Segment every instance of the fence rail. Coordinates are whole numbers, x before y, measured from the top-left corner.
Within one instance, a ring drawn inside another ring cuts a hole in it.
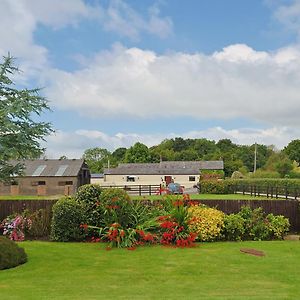
[[[237,194],[238,193],[244,194],[242,195],[248,194],[255,197],[258,196],[265,196],[268,198],[274,198],[278,199],[283,198],[287,200],[288,199],[300,200],[300,188],[296,187],[280,186],[272,187],[274,186],[262,185],[246,185],[240,184],[242,185],[233,185],[232,188],[232,192]]]
[[[100,187],[104,189],[111,188],[116,188],[125,190],[128,194],[133,195],[141,195],[139,196],[146,195],[154,195],[156,194],[161,195],[161,191],[162,186],[160,185],[112,185],[108,186],[102,186]]]

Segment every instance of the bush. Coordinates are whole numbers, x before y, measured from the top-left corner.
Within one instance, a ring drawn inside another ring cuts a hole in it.
[[[285,217],[281,215],[275,216],[272,214],[268,214],[266,218],[267,222],[267,226],[270,232],[270,237],[274,239],[283,239],[284,234],[286,234],[289,230],[290,224],[288,218]]]
[[[84,214],[85,210],[82,204],[76,202],[74,198],[70,197],[63,197],[53,205],[53,215],[51,225],[51,239],[55,241],[78,241],[84,238],[85,234],[82,228],[79,226],[86,221]]]
[[[103,210],[102,218],[103,226],[109,226],[114,223],[120,224],[122,228],[134,227],[136,222],[132,219],[134,211],[132,209],[132,202],[129,196],[124,190],[116,188],[111,188],[109,189],[105,189],[102,193],[100,199],[100,205]]]
[[[81,203],[84,203],[88,205],[88,206],[92,206],[100,200],[100,196],[102,192],[100,185],[96,184],[87,184],[80,187],[75,195],[75,200]]]
[[[237,214],[229,214],[231,215],[226,215],[224,219],[224,226],[222,231],[222,235],[226,240],[235,241],[240,241],[243,239],[245,231],[245,224],[244,220],[241,215]]]
[[[31,227],[32,222],[31,221],[25,214],[14,214],[5,218],[0,225],[0,226],[3,230],[3,235],[7,236],[9,239],[17,241],[23,241],[25,238],[25,232],[29,230]]]
[[[206,194],[229,194],[233,191],[232,190],[233,181],[229,180],[221,180],[217,181],[211,180],[202,180],[204,181],[200,181],[200,192]]]
[[[203,206],[191,206],[188,210],[190,216],[189,227],[190,232],[196,233],[198,237],[198,240],[203,241],[213,241],[219,238],[221,234],[221,230],[224,225],[224,217],[225,217],[224,213],[216,209]]]
[[[24,263],[27,262],[27,256],[23,248],[21,248],[14,242],[5,237],[0,237],[0,270],[12,268]]]

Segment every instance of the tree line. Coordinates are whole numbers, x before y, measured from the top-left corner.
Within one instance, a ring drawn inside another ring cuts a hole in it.
[[[224,160],[224,172],[226,177],[234,176],[271,177],[285,177],[300,178],[300,170],[299,166],[300,160],[300,140],[293,140],[281,151],[275,149],[275,147],[261,144],[245,145],[239,145],[234,143],[229,139],[222,139],[217,142],[203,138],[197,139],[184,139],[180,137],[170,139],[166,139],[159,144],[148,148],[145,144],[138,142],[128,148],[121,147],[111,152],[106,149],[97,147],[85,150],[83,157],[86,161],[90,168],[92,173],[102,173],[104,168],[117,166],[120,163],[156,163],[160,161],[188,161],[211,160]],[[256,172],[254,172],[255,151],[256,153]]]

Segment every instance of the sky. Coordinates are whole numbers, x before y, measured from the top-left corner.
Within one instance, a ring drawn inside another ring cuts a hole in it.
[[[94,147],[105,148],[112,151],[119,147],[129,147],[138,141],[150,146],[158,144],[166,138],[205,138],[217,141],[226,137],[239,144],[263,143],[281,149],[294,139],[299,139],[300,125],[299,119],[300,103],[300,0],[79,0],[0,0],[0,55],[5,57],[9,53],[16,58],[15,62],[22,72],[14,77],[17,87],[42,88],[40,93],[47,98],[52,111],[42,115],[40,121],[50,121],[56,131],[42,143],[48,158],[57,158],[64,155],[70,158],[80,158],[86,149]]]

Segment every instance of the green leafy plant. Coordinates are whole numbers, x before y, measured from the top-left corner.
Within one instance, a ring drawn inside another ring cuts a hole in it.
[[[24,263],[27,262],[27,256],[23,248],[20,247],[14,242],[5,237],[0,237],[0,270],[5,269],[12,268]]]
[[[53,205],[53,215],[51,225],[51,239],[55,241],[77,241],[82,240],[85,236],[84,230],[79,225],[85,223],[85,214],[84,216],[85,209],[83,205],[77,202],[74,198],[70,197],[63,197]]]
[[[228,215],[225,215],[224,222],[224,226],[222,230],[222,235],[226,240],[235,241],[240,241],[243,239],[245,232],[245,222],[243,217],[239,214],[232,214]]]
[[[288,218],[285,217],[281,215],[274,216],[273,214],[268,214],[266,218],[267,222],[267,226],[270,232],[271,238],[276,239],[282,239],[285,234],[289,231],[290,224]]]
[[[225,217],[224,213],[214,208],[210,208],[202,205],[198,205],[189,207],[188,212],[190,216],[189,227],[190,231],[195,232],[199,241],[213,241],[219,239],[221,236],[221,231],[224,225],[224,217]]]

